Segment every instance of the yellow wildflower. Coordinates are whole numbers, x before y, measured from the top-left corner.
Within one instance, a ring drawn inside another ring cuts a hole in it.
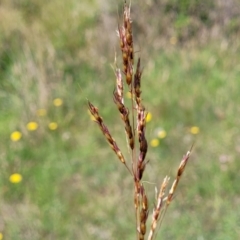
[[[165,130],[162,129],[157,132],[158,137],[162,139],[166,137],[167,134]]]
[[[21,139],[22,135],[22,133],[18,131],[14,131],[14,133],[13,131],[10,137],[13,142],[19,141]]]
[[[157,147],[159,144],[159,140],[156,138],[155,138],[151,140],[150,145],[153,147]]]
[[[170,38],[170,42],[173,46],[174,45],[177,43],[178,39],[177,38],[173,36],[173,37]]]
[[[29,131],[35,131],[38,127],[38,123],[37,123],[33,121],[31,122],[29,122],[26,126]]]
[[[4,239],[3,238],[3,235],[0,231],[0,240]]]
[[[126,95],[127,98],[131,99],[132,95],[131,92],[127,92]]]
[[[195,135],[198,134],[200,130],[199,127],[195,126],[193,126],[190,128],[190,132]]]
[[[37,111],[37,115],[40,116],[45,116],[47,113],[46,109],[38,109]]]
[[[22,180],[22,175],[18,173],[13,173],[15,174],[10,175],[9,180],[10,182],[15,184],[21,182]]]
[[[62,105],[63,104],[63,100],[60,98],[55,98],[53,101],[54,106],[58,107]]]
[[[50,130],[56,130],[58,128],[58,124],[55,122],[51,122],[51,124],[50,122],[48,126]]]
[[[148,111],[146,118],[146,122],[150,122],[152,118],[152,114],[149,112]]]

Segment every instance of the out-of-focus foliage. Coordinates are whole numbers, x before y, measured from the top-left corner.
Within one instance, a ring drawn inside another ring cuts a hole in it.
[[[126,147],[124,130],[112,100],[115,78],[112,68],[116,52],[119,68],[121,64],[116,32],[123,1],[98,0],[1,0],[0,7],[0,149],[0,234],[5,239],[29,240],[48,239],[104,239],[132,239],[135,233],[131,179],[125,169],[120,166],[87,112],[86,99],[90,99],[99,107],[101,114],[122,150]],[[221,1],[159,0],[132,1],[133,38],[136,44],[135,57],[141,56],[143,68],[142,94],[146,109],[150,112],[147,127],[147,137],[149,141],[148,165],[146,171],[146,188],[151,197],[148,208],[154,207],[154,190],[167,174],[173,177],[182,155],[194,144],[193,153],[173,203],[165,217],[159,239],[240,239],[239,181],[240,125],[239,90],[240,57],[239,53],[240,13],[238,0]],[[128,156],[128,149],[123,153]]]

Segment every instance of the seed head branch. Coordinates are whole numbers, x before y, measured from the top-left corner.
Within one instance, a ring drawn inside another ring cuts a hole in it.
[[[152,240],[156,229],[159,221],[160,219],[162,209],[164,202],[165,191],[169,181],[169,177],[166,176],[163,181],[161,185],[160,190],[158,196],[156,205],[153,211],[152,217],[151,228],[148,236],[148,240]]]
[[[143,173],[145,169],[146,163],[144,162],[147,152],[148,148],[148,144],[145,136],[146,120],[146,115],[145,108],[141,106],[137,108],[137,128],[139,143],[139,154],[137,166],[137,171],[136,171],[138,180],[141,180]]]
[[[123,13],[123,26],[119,26],[118,29],[118,34],[120,41],[120,47],[122,52],[123,66],[123,71],[125,75],[127,85],[131,85],[132,81],[133,72],[134,56],[133,44],[132,31],[132,22],[130,16],[130,8],[125,2]]]
[[[180,179],[185,169],[185,167],[189,159],[191,151],[188,151],[186,155],[184,155],[180,164],[178,168],[177,174],[175,179],[172,185],[170,190],[169,191],[167,198],[167,204],[168,206],[171,202],[176,189],[178,185]]]
[[[113,94],[113,98],[114,102],[117,106],[120,113],[122,119],[125,125],[125,131],[127,135],[129,145],[132,150],[134,149],[134,138],[132,129],[129,118],[129,110],[126,106],[125,108],[123,97],[123,86],[122,77],[120,69],[116,69],[116,89]]]
[[[107,141],[112,149],[116,154],[121,162],[127,167],[125,159],[116,142],[111,135],[108,129],[104,123],[102,117],[99,115],[98,110],[94,105],[89,102],[88,103],[90,112],[95,119],[95,121],[99,126],[101,130]]]

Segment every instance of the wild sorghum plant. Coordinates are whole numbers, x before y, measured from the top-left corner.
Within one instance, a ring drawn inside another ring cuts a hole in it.
[[[98,108],[94,106],[91,102],[88,102],[89,110],[95,121],[98,125],[110,146],[115,153],[122,164],[126,167],[133,179],[134,197],[134,203],[136,219],[136,223],[137,239],[141,240],[145,239],[147,231],[146,224],[149,214],[149,200],[144,187],[142,180],[148,162],[146,159],[148,148],[148,142],[145,136],[147,112],[143,104],[141,96],[143,89],[141,89],[142,73],[141,61],[139,57],[134,66],[134,46],[132,30],[132,21],[130,15],[130,6],[124,3],[122,24],[118,26],[118,34],[122,55],[123,69],[119,69],[115,63],[115,69],[116,85],[113,94],[113,102],[115,103],[125,127],[125,131],[127,138],[127,146],[130,150],[130,158],[129,162],[122,152],[99,113]],[[167,175],[161,184],[157,195],[157,199],[153,209],[149,232],[147,240],[150,240],[154,238],[157,226],[161,224],[162,220],[167,209],[173,199],[174,194],[189,158],[190,154],[189,150],[186,155],[184,155],[177,171],[176,177],[171,185],[169,185],[169,178]],[[124,102],[124,91],[129,92],[131,96],[129,109]]]

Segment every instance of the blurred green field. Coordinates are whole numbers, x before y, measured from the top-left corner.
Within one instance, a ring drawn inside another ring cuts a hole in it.
[[[135,232],[132,179],[107,144],[97,126],[92,122],[87,109],[87,99],[91,100],[99,109],[102,116],[125,155],[129,156],[126,146],[122,123],[112,99],[115,78],[112,68],[117,39],[115,31],[117,26],[117,5],[107,1],[29,1],[4,1],[0,5],[0,137],[0,239],[34,240],[43,239],[105,239],[134,239]],[[167,8],[158,31],[158,13],[153,12],[155,1],[147,1],[138,5],[133,3],[133,25],[135,23],[136,43],[141,50],[136,52],[136,56],[141,56],[144,67],[142,87],[143,102],[153,118],[147,123],[147,138],[150,144],[148,155],[149,163],[144,177],[145,185],[150,201],[150,220],[155,196],[155,190],[167,174],[173,179],[183,154],[194,144],[192,155],[182,178],[174,200],[167,213],[156,239],[234,240],[240,238],[240,161],[240,81],[240,66],[239,17],[229,15],[221,33],[217,20],[210,20],[217,10],[209,4],[209,15],[201,8],[198,13],[199,23],[193,16],[199,0],[195,4],[177,5],[176,1],[172,0],[167,4],[163,0],[158,6]],[[166,132],[165,138],[159,138],[156,133],[161,129]],[[138,19],[143,13],[145,20],[151,18],[150,24],[142,18]],[[153,139],[158,139],[158,144],[151,145]],[[200,131],[194,132],[192,127],[196,127]],[[170,27],[163,27],[167,22]]]

